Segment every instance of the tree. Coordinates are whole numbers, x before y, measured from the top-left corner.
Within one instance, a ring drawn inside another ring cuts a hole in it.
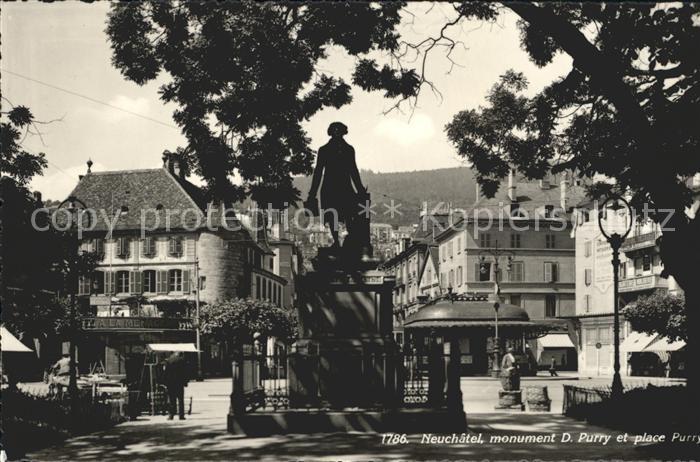
[[[153,80],[161,73],[167,73],[171,79],[160,88],[161,100],[180,106],[173,116],[187,138],[189,159],[194,171],[206,181],[209,198],[233,202],[249,195],[259,203],[281,208],[299,198],[291,175],[311,173],[313,154],[301,123],[326,107],[340,107],[351,102],[350,87],[343,79],[326,74],[319,65],[332,46],[343,47],[350,55],[360,56],[378,50],[390,52],[397,47],[396,27],[402,3],[324,3],[306,4],[263,2],[226,2],[214,3],[146,1],[113,5],[108,20],[107,33],[112,49],[112,63],[126,78],[140,84]],[[374,60],[365,57],[358,62],[352,81],[366,89],[384,89],[387,96],[410,96],[416,87],[417,77],[414,71],[378,66]],[[235,187],[228,178],[236,171],[243,183]]]
[[[466,17],[492,20],[506,7],[520,17],[521,46],[538,66],[549,64],[560,51],[573,57],[573,66],[569,74],[533,96],[526,96],[527,79],[516,71],[507,72],[492,88],[485,107],[461,111],[445,129],[460,154],[472,162],[477,172],[477,179],[487,194],[492,195],[512,165],[533,179],[540,177],[553,165],[554,172],[570,170],[589,177],[599,174],[616,181],[614,185],[598,184],[589,191],[595,196],[616,192],[632,194],[632,206],[641,211],[647,203],[650,218],[665,224],[661,241],[661,251],[666,274],[672,275],[684,290],[687,309],[689,359],[691,396],[700,401],[700,297],[696,274],[700,261],[700,217],[685,213],[697,191],[690,188],[688,179],[700,171],[698,119],[700,115],[700,57],[696,51],[700,30],[695,24],[700,8],[698,4],[669,5],[608,3],[604,4],[538,4],[515,2],[501,5],[465,4],[455,5],[455,24]]]
[[[238,298],[205,305],[201,309],[200,315],[201,331],[226,344],[237,346],[252,342],[254,335],[259,334],[262,338],[275,337],[290,342],[295,338],[297,329],[296,313],[292,310],[281,308],[264,300],[244,299]]]
[[[640,297],[623,309],[624,315],[634,330],[652,335],[659,335],[667,337],[671,340],[687,340],[688,336],[684,298],[664,291],[658,291],[652,294]]]
[[[33,196],[27,186],[34,176],[41,175],[47,164],[44,153],[31,153],[23,147],[23,141],[28,135],[42,136],[36,125],[46,122],[36,121],[30,110],[23,106],[14,106],[4,98],[2,99],[13,108],[2,112],[2,120],[0,169],[3,173],[0,183],[0,193],[3,204],[0,208],[2,263],[2,322],[13,332],[21,337],[45,339],[66,333],[68,314],[66,295],[78,288],[72,286],[68,270],[73,264],[79,274],[90,274],[95,266],[98,257],[91,253],[77,254],[74,247],[74,236],[60,232],[50,226],[46,231],[41,231],[48,223],[48,215],[39,213],[32,222],[34,211],[44,206],[38,196]]]

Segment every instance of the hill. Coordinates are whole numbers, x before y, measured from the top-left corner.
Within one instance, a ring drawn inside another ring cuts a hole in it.
[[[445,203],[452,202],[454,208],[467,208],[474,203],[476,195],[476,181],[469,167],[457,167],[431,170],[403,172],[381,173],[365,170],[361,171],[362,180],[369,190],[373,203],[378,205],[372,209],[378,213],[372,216],[372,222],[378,222],[389,223],[395,226],[410,225],[417,221],[423,201],[427,201],[429,209],[435,207],[441,202]],[[294,184],[301,192],[301,197],[305,199],[311,184],[311,177],[297,177]],[[397,209],[399,213],[391,214],[387,211],[393,199],[395,204],[400,204]]]

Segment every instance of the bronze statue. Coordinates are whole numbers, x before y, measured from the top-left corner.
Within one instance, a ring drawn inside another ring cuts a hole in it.
[[[346,249],[361,252],[363,257],[372,252],[369,246],[369,216],[364,212],[369,203],[369,194],[362,184],[355,158],[354,148],[345,141],[343,136],[348,133],[347,126],[340,122],[334,122],[329,125],[327,132],[331,139],[319,149],[310,190],[304,205],[315,214],[318,209],[317,194],[320,186],[321,194],[320,198],[321,208],[320,213],[325,223],[329,225],[333,240],[333,248],[338,249],[340,245],[339,234],[339,223],[345,223],[349,231],[342,247]]]

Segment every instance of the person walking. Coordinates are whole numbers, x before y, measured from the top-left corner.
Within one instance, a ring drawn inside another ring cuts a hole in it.
[[[554,356],[551,357],[550,369],[549,367],[550,376],[554,377],[558,377],[558,374],[556,370],[556,360]]]
[[[180,420],[185,420],[184,403],[184,389],[188,384],[187,370],[184,358],[182,352],[174,352],[165,362],[163,372],[163,382],[167,389],[168,394],[169,414],[168,420],[173,420],[177,408]]]

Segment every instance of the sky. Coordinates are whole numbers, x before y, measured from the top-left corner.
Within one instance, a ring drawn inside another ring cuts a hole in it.
[[[54,122],[41,126],[42,136],[28,137],[24,146],[32,152],[45,152],[49,165],[43,175],[33,180],[32,187],[51,199],[65,199],[85,171],[88,158],[94,162],[93,171],[153,168],[161,166],[161,152],[186,145],[186,140],[172,119],[173,105],[164,105],[158,97],[157,88],[168,79],[166,75],[142,86],[126,80],[111,64],[111,53],[105,32],[108,3],[61,2],[57,3],[4,3],[0,20],[1,42],[2,95],[13,104],[28,106],[37,120]],[[444,127],[458,111],[484,105],[484,97],[499,75],[510,69],[523,72],[530,82],[532,93],[567,73],[571,66],[570,57],[561,54],[546,68],[537,68],[520,48],[515,14],[507,13],[500,16],[496,25],[469,20],[447,30],[449,34],[464,44],[455,49],[451,58],[460,66],[451,68],[443,50],[435,49],[428,61],[428,76],[443,96],[438,97],[425,87],[415,107],[386,113],[395,103],[376,92],[368,93],[353,87],[353,102],[339,109],[324,109],[304,125],[316,149],[327,141],[326,129],[329,123],[338,120],[349,126],[347,141],[355,147],[359,168],[382,172],[425,170],[465,165],[445,136]],[[449,4],[416,3],[408,7],[414,16],[405,15],[399,31],[407,41],[414,42],[438,33],[449,13]],[[356,59],[337,49],[331,49],[328,59],[318,64],[320,68],[348,80]]]

